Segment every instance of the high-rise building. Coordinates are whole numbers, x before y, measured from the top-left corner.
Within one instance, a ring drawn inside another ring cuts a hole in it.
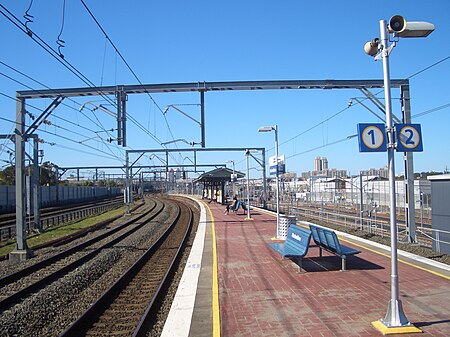
[[[323,170],[321,168],[321,156],[320,158],[319,156],[314,159],[314,171],[319,171]]]
[[[328,170],[328,162],[327,158],[318,156],[318,157],[315,158],[314,163],[314,171],[319,172],[325,171]]]
[[[327,171],[328,169],[328,162],[327,158],[323,157],[321,157],[322,169],[322,171]]]

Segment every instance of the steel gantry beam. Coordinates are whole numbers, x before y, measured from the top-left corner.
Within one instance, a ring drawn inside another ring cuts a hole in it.
[[[196,171],[198,166],[202,166],[197,164],[197,152],[245,152],[251,149],[261,153],[262,157],[261,161],[254,157],[256,159],[257,163],[261,165],[263,172],[263,182],[264,200],[267,200],[267,185],[266,176],[265,153],[265,148],[257,147],[236,147],[238,148],[230,147],[225,148],[195,148],[173,149],[151,149],[129,150],[126,151],[126,167],[127,177],[126,181],[127,183],[125,200],[127,204],[127,208],[129,211],[129,204],[132,199],[130,184],[130,180],[129,179],[131,175],[130,171],[133,165],[129,165],[129,155],[135,153],[141,156],[146,153],[165,153],[166,159],[166,172],[169,166],[168,159],[169,158],[168,154],[172,152],[180,153],[181,152],[193,152],[194,156],[194,160],[193,165],[180,165],[183,167],[194,167],[194,171]],[[137,162],[135,161],[133,164]]]
[[[59,104],[62,99],[68,97],[74,97],[115,95],[118,105],[118,139],[122,146],[126,146],[126,103],[127,95],[132,94],[170,93],[183,92],[200,92],[201,110],[201,146],[205,149],[205,115],[204,96],[206,92],[250,90],[325,89],[358,89],[363,90],[377,88],[384,88],[384,80],[337,80],[329,79],[327,80],[285,80],[251,81],[199,82],[152,84],[145,84],[75,88],[71,88],[36,90],[24,90],[16,92],[16,127],[15,131],[16,173],[16,219],[18,232],[16,250],[18,256],[28,256],[28,250],[24,234],[25,213],[23,208],[25,191],[24,186],[24,161],[25,153],[24,144],[27,134],[25,130],[25,105],[27,99],[51,98],[56,99],[54,105]],[[413,172],[412,153],[405,155],[405,184],[407,184],[407,213],[409,224],[409,237],[414,237],[415,230],[414,219],[415,208],[413,189]],[[391,88],[399,88],[401,92],[403,121],[410,121],[409,79],[390,79]],[[30,133],[36,130],[37,129],[29,129]]]
[[[168,83],[160,84],[124,85],[120,86],[120,90],[127,94],[163,93],[178,92],[198,92],[240,90],[268,90],[301,89],[336,89],[383,88],[383,80],[289,80],[245,81],[208,82]],[[17,92],[18,97],[26,99],[41,98],[52,98],[57,96],[72,97],[104,95],[116,95],[118,86],[100,86],[98,87],[70,88],[39,90],[25,90]],[[391,87],[398,88],[403,85],[409,85],[409,80],[405,79],[393,79],[391,82]]]

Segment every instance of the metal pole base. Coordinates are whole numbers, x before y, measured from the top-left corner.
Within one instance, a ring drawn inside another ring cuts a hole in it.
[[[421,333],[422,331],[410,323],[406,317],[403,311],[402,304],[400,300],[390,300],[388,303],[388,310],[385,318],[378,321],[372,322],[372,325],[382,333],[385,335],[389,334],[412,333]]]
[[[27,260],[33,256],[33,251],[27,248],[28,249],[22,250],[14,250],[9,253],[9,261],[13,262],[11,263],[16,263]]]
[[[247,217],[243,219],[246,221],[250,220],[254,220],[254,219],[250,217],[251,218]]]

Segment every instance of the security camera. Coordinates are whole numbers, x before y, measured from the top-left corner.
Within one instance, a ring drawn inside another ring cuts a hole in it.
[[[378,53],[379,41],[381,41],[377,38],[376,38],[371,41],[368,41],[364,46],[364,52],[370,56],[374,56]]]
[[[406,38],[413,37],[425,37],[432,33],[435,28],[433,24],[426,22],[408,22],[403,16],[399,15],[394,15],[389,21],[388,29],[390,33],[394,33],[398,37]]]

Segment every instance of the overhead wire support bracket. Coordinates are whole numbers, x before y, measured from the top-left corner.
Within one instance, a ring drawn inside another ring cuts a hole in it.
[[[41,113],[39,117],[37,117],[35,121],[29,127],[24,134],[25,137],[29,137],[46,119],[57,107],[64,99],[65,97],[61,96],[57,96],[47,108]]]
[[[383,112],[384,116],[386,113],[385,105],[374,95],[366,88],[359,88],[359,89],[379,110]],[[360,104],[379,118],[382,119],[377,115],[373,112],[373,111],[356,99],[358,102]],[[398,123],[401,123],[400,119],[393,114],[392,116],[394,120]]]

